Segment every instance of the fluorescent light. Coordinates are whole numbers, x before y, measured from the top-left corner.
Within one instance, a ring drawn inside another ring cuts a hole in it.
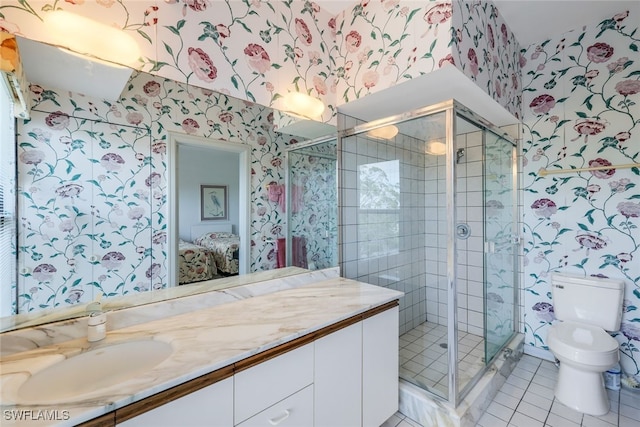
[[[325,107],[322,101],[305,93],[297,92],[290,92],[284,95],[282,100],[284,107],[284,111],[305,118],[317,120],[320,119],[324,111]]]
[[[117,28],[109,26],[88,18],[75,14],[60,10],[45,14],[45,25],[48,35],[53,43],[76,53],[87,55],[110,62],[123,65],[134,65],[140,56],[139,46],[132,36]]]
[[[397,135],[399,130],[396,126],[392,125],[388,125],[383,127],[373,129],[367,132],[367,135],[379,139],[392,139]]]
[[[438,141],[430,141],[426,143],[425,153],[433,155],[437,155],[437,156],[446,154],[446,144],[442,142]]]

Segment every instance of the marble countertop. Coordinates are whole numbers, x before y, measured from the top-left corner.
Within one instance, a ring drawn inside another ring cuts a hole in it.
[[[71,425],[86,421],[276,346],[399,298],[403,293],[342,278],[334,278],[297,288],[282,290],[233,302],[131,326],[109,332],[105,340],[90,344],[85,337],[7,356],[0,360],[0,402],[2,425],[28,426]],[[21,403],[17,391],[30,375],[66,358],[97,348],[135,339],[152,339],[170,343],[173,349],[171,356],[152,369],[113,386],[85,394],[79,398],[39,405]],[[40,411],[58,412],[60,418],[69,418],[55,421],[33,420]],[[15,421],[17,414],[28,414],[26,421]]]

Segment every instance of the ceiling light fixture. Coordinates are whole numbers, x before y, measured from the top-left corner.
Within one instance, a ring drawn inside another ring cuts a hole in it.
[[[123,65],[134,65],[140,56],[140,51],[137,43],[132,36],[117,28],[109,26],[88,18],[62,10],[58,10],[47,14],[45,18],[45,27],[52,43],[76,53],[86,55],[112,63]]]
[[[324,103],[319,99],[302,92],[289,92],[283,96],[282,100],[284,111],[304,118],[315,120],[321,120],[322,114],[325,108]]]
[[[382,127],[373,129],[367,132],[368,136],[379,139],[386,139],[388,140],[393,138],[397,135],[399,131],[397,127],[393,125],[389,125]]]
[[[426,143],[426,145],[425,152],[428,154],[437,156],[446,154],[446,144],[442,142],[438,141],[430,141]]]

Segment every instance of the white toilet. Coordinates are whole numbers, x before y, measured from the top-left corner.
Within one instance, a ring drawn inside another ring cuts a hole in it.
[[[555,316],[560,321],[550,326],[547,338],[548,347],[560,363],[559,374],[555,392],[556,398],[565,405],[580,412],[597,416],[606,414],[609,410],[609,400],[604,386],[603,373],[615,365],[619,360],[619,343],[605,331],[619,331],[624,288],[624,281],[604,278],[571,276],[555,273],[551,279],[553,304]]]

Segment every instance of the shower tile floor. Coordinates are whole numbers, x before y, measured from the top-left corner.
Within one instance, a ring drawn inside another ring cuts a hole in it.
[[[448,396],[447,376],[448,372],[447,347],[447,327],[433,323],[425,322],[400,336],[400,377],[412,382],[437,394],[444,397]],[[459,331],[458,336],[458,364],[459,370],[458,385],[461,390],[483,367],[484,347],[484,341],[483,337]]]

